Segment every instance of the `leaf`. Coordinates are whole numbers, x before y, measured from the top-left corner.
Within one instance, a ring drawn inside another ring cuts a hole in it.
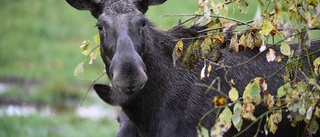
[[[283,86],[279,87],[279,89],[277,90],[277,94],[279,98],[283,97],[286,93],[286,91],[285,91]]]
[[[233,52],[238,53],[239,51],[239,47],[237,33],[235,33],[232,37],[230,41],[230,51]]]
[[[275,110],[277,111],[273,111],[273,112],[270,116],[267,123],[267,127],[269,130],[270,131],[271,131],[274,135],[277,129],[278,129],[278,125],[281,121],[282,119],[282,115],[281,110]]]
[[[237,0],[236,3],[240,12],[243,13],[245,13],[245,15],[248,11],[249,4],[248,4],[247,0]]]
[[[200,48],[201,46],[201,56],[205,58],[208,58],[208,55],[211,51],[211,47],[209,47],[213,44],[212,43],[210,36],[208,36],[208,38],[207,36],[203,42],[202,41]]]
[[[229,94],[228,94],[230,99],[234,102],[237,100],[238,100],[239,96],[239,94],[236,88],[232,87],[229,92]]]
[[[213,62],[217,62],[220,58],[222,53],[221,53],[223,42],[224,40],[223,35],[216,35],[212,40],[212,44],[210,46],[210,51],[207,56],[207,58]]]
[[[261,10],[259,6],[258,6],[254,19],[254,20],[252,24],[252,28],[259,29],[262,27],[262,23],[263,21],[261,13]],[[260,0],[259,4],[261,2],[262,4],[261,0]]]
[[[172,57],[173,59],[173,63],[175,67],[176,65],[176,61],[182,56],[183,52],[183,47],[184,47],[182,39],[180,39],[175,46],[174,50],[173,51]]]
[[[289,44],[285,42],[281,42],[280,50],[283,55],[289,56],[291,51]]]
[[[273,96],[268,93],[264,95],[264,104],[270,111],[272,109],[275,103],[274,98]]]
[[[84,62],[82,62],[78,64],[74,71],[74,76],[78,76],[80,74],[84,72],[85,67],[84,66]]]
[[[205,76],[206,63],[204,63],[204,66],[201,71],[200,78],[201,79],[203,79]]]
[[[216,124],[211,128],[210,133],[210,137],[223,137],[223,133],[224,134],[221,129],[221,127],[217,124]]]
[[[319,76],[320,72],[320,57],[319,57],[315,59],[313,63],[314,67],[314,72],[316,76]]]
[[[280,98],[286,95],[288,88],[291,86],[290,83],[287,83],[282,86],[278,88],[277,93],[278,98]]]
[[[89,50],[84,50],[83,49],[82,54],[87,56],[88,54],[89,56],[90,52]]]
[[[183,60],[184,65],[189,71],[193,69],[195,64],[196,64],[201,56],[200,51],[200,44],[201,44],[199,40],[197,40],[197,41],[190,45],[189,46],[186,51],[184,55]]]
[[[254,40],[252,34],[249,33],[246,37],[246,45],[247,43],[246,47],[252,50],[255,46]]]
[[[251,88],[250,93],[252,97],[254,102],[256,103],[254,104],[259,104],[261,101],[260,91],[261,91],[260,87],[257,83],[253,83]]]
[[[267,48],[265,44],[265,41],[262,41],[262,45],[259,49],[260,52],[262,52],[266,50]]]
[[[100,45],[100,35],[98,34],[96,34],[93,39],[96,44],[99,45]]]
[[[239,23],[228,23],[227,26],[225,26],[224,30],[223,28],[224,37],[226,38],[230,38],[232,34],[232,30],[233,31],[237,28],[238,24]]]
[[[310,106],[307,111],[306,116],[306,118],[307,120],[311,120],[313,111],[312,106]]]
[[[207,69],[207,76],[208,78],[212,69],[212,66],[209,62],[209,65]]]
[[[319,125],[316,119],[313,119],[310,123],[310,124],[308,128],[308,132],[311,134],[316,134],[317,133],[319,129]]]
[[[220,127],[221,127],[221,131],[225,133],[226,132],[230,129],[231,125],[232,114],[231,110],[227,107],[226,107],[219,116],[216,124]]]
[[[269,52],[266,54],[266,58],[268,62],[274,61],[276,57],[276,53],[273,49],[269,48]]]
[[[89,64],[93,64],[93,60],[96,60],[97,56],[96,52],[91,52],[90,55],[90,59]]]
[[[263,23],[262,26],[261,31],[260,29],[259,34],[261,34],[265,36],[268,36],[270,33],[274,28],[273,24],[269,21],[267,21]]]
[[[264,7],[264,5],[262,1],[263,0],[258,0],[259,5],[262,7]]]
[[[257,105],[258,104],[261,102],[260,90],[261,91],[259,84],[255,82],[250,82],[245,88],[245,89],[243,93],[243,98],[250,97],[248,98],[253,100],[253,103],[254,101]]]
[[[227,102],[226,98],[222,96],[215,96],[213,100],[213,102],[212,102],[215,107],[225,106]]]
[[[90,43],[89,40],[84,40],[86,41],[83,41],[81,46],[80,47],[80,48],[82,51],[87,50],[88,47]]]
[[[244,34],[240,37],[239,42],[239,44],[238,45],[243,47],[247,47],[246,35]]]
[[[232,117],[232,122],[236,129],[239,131],[241,130],[241,125],[242,127],[243,120],[241,116],[241,104],[242,103],[238,102],[234,105],[233,109],[233,113],[234,113]]]
[[[306,0],[307,4],[315,7],[316,6],[318,5],[318,0]]]
[[[198,136],[199,137],[209,137],[209,133],[208,129],[204,128],[206,127],[201,126],[201,128],[197,128]]]
[[[252,103],[252,99],[248,96],[245,97],[243,102],[244,102],[241,109],[241,114],[243,118],[249,120],[254,120],[252,121],[256,120],[256,119],[253,114],[253,113],[255,109],[255,107]]]

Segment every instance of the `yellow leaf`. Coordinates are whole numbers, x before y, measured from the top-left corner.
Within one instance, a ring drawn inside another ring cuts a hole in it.
[[[278,128],[278,124],[281,122],[282,118],[282,114],[281,110],[275,110],[270,116],[267,123],[267,129],[269,129],[269,131],[270,131],[274,134]]]
[[[318,59],[315,59],[314,63],[313,61],[315,75],[319,76],[320,72],[320,57],[316,58]]]
[[[244,102],[241,109],[241,113],[243,118],[249,120],[256,120],[255,116],[253,115],[255,108],[255,107],[252,103],[252,99],[248,96],[245,97],[243,102]]]
[[[246,35],[244,34],[240,37],[239,41],[238,46],[247,47]]]
[[[225,106],[227,102],[226,98],[222,96],[215,96],[213,102],[211,103],[213,103],[215,107]]]
[[[275,28],[271,22],[269,21],[267,21],[263,23],[262,26],[261,31],[260,29],[259,34],[261,34],[265,36],[268,36],[273,29]]]
[[[97,54],[95,52],[91,52],[90,57],[89,65],[90,64],[94,63],[93,62],[93,59],[94,61],[97,57]]]
[[[90,52],[89,50],[84,50],[83,49],[82,54],[87,56],[88,54],[89,56]]]
[[[229,97],[234,103],[237,99],[238,101],[239,96],[238,92],[236,88],[232,87],[230,91],[229,92]]]
[[[207,69],[207,73],[208,71],[207,76],[208,78],[212,69],[212,67],[210,63]]]
[[[264,95],[264,104],[270,111],[272,109],[275,103],[274,98],[273,96],[268,93]]]
[[[238,53],[239,51],[239,47],[237,33],[233,35],[230,41],[230,51],[233,52]]]
[[[90,42],[88,41],[90,40],[86,40],[84,41],[83,41],[81,46],[80,47],[80,48],[82,51],[87,50],[88,47]]]

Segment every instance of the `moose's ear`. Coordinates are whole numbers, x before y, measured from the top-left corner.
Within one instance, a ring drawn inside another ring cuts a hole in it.
[[[71,6],[79,10],[86,10],[90,11],[92,15],[96,18],[100,17],[99,16],[102,12],[103,8],[103,4],[102,4],[104,0],[66,0]]]
[[[119,105],[116,102],[111,96],[112,92],[111,94],[111,87],[107,85],[97,84],[96,83],[93,87],[96,92],[101,99],[107,103],[111,105],[115,105],[113,106]]]
[[[165,2],[167,0],[134,0],[134,3],[140,12],[141,11],[144,15],[148,9],[149,6],[155,5],[159,5]]]

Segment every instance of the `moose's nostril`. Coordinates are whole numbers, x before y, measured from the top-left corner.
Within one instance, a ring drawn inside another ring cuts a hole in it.
[[[135,87],[136,86],[131,86],[129,87],[128,88],[129,91],[134,91]]]

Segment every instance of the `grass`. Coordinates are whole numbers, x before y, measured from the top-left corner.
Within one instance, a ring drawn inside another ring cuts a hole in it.
[[[101,119],[96,121],[92,121],[88,119],[78,118],[76,116],[64,114],[60,115],[58,118],[53,116],[46,116],[35,114],[30,116],[24,117],[26,116],[9,116],[7,115],[1,116],[0,123],[1,121],[0,128],[0,136],[5,137],[97,137],[101,136],[110,137],[114,136],[118,126],[115,122],[108,119]]]
[[[19,80],[18,84],[15,84],[4,93],[0,94],[0,98],[44,105],[57,106],[63,105],[71,107],[77,107],[82,103],[82,99],[86,93],[92,80],[100,76],[103,70],[103,65],[100,58],[92,65],[86,65],[86,72],[76,77],[73,76],[73,71],[77,64],[83,61],[86,57],[82,55],[79,47],[84,40],[88,39],[92,41],[93,36],[97,33],[95,26],[96,20],[86,11],[79,11],[74,9],[63,0],[2,0],[0,6],[0,65],[0,81],[13,78]],[[0,136],[13,137],[31,136],[38,137],[46,136],[51,137],[75,136],[84,137],[92,136],[96,137],[103,136],[109,137],[114,135],[118,129],[118,125],[115,120],[111,120],[107,118],[96,121],[77,117],[73,114],[59,114],[51,116],[34,115],[24,116],[10,116],[4,115],[0,116]],[[163,14],[167,14],[166,11],[172,7],[170,3],[176,5],[180,2],[176,0],[162,6],[152,8],[148,16],[162,28],[168,28],[172,26],[177,22],[178,18],[156,18]],[[87,104],[104,103],[97,98],[87,97],[83,104]],[[32,87],[32,91],[26,91],[26,86],[30,86],[28,81],[36,81],[30,83]],[[190,7],[186,6],[178,9],[183,9],[180,13],[185,11]],[[106,75],[100,82],[107,82]],[[196,2],[189,3],[191,5]]]

